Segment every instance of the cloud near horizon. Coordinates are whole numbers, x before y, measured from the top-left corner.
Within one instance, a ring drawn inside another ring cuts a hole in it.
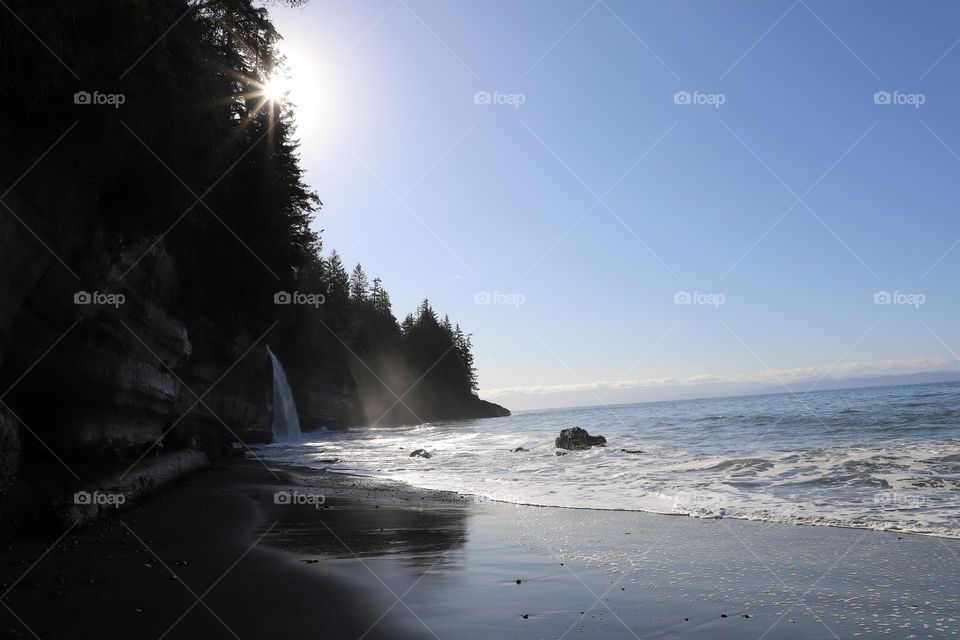
[[[593,391],[620,391],[634,389],[674,387],[687,387],[708,383],[750,383],[765,384],[788,383],[811,379],[844,378],[893,374],[904,374],[941,371],[960,367],[956,359],[950,358],[913,358],[915,359],[836,363],[829,365],[766,370],[745,374],[720,375],[712,374],[701,374],[682,378],[668,377],[608,381],[604,380],[587,382],[550,385],[534,385],[522,387],[480,389],[480,396],[490,400],[513,395],[544,395]]]

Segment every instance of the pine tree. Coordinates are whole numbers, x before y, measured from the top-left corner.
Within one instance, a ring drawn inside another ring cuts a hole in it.
[[[416,324],[414,318],[413,314],[407,314],[401,324],[401,330],[404,337],[408,337],[412,334],[415,329]]]
[[[382,280],[378,277],[373,280],[370,297],[373,307],[377,314],[384,316],[392,316],[391,302],[387,291],[382,285]]]
[[[357,303],[362,303],[367,301],[368,297],[369,284],[368,279],[359,262],[354,268],[349,279],[349,291],[350,299]]]
[[[338,252],[333,250],[327,262],[327,274],[329,279],[327,296],[334,303],[342,304],[349,299],[349,279]]]
[[[418,307],[416,314],[416,323],[418,327],[438,326],[438,322],[436,314],[430,305],[429,300],[425,298]]]
[[[469,334],[464,334],[458,323],[453,332],[455,346],[461,369],[461,379],[468,385],[469,389],[476,391],[478,388],[478,384],[472,351],[471,338]]]

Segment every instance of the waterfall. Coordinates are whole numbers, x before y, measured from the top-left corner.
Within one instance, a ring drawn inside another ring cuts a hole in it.
[[[301,439],[301,432],[299,420],[292,392],[282,365],[278,359],[268,346],[267,351],[272,364],[273,380],[273,409],[272,430],[275,441],[296,441]]]

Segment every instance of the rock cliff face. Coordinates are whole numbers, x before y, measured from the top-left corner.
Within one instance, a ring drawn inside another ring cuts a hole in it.
[[[288,379],[292,388],[302,428],[308,430],[322,426],[331,428],[344,427],[358,422],[355,397],[355,388],[352,377],[346,372],[323,372],[299,370],[288,371]]]
[[[15,477],[23,458],[53,453],[68,466],[116,466],[168,451],[198,446],[211,458],[222,454],[237,439],[253,444],[272,440],[272,372],[266,352],[271,333],[226,335],[219,326],[178,309],[177,294],[182,285],[175,260],[163,241],[152,238],[123,243],[99,231],[60,239],[50,248],[65,260],[63,264],[21,225],[0,212],[0,272],[13,274],[0,282],[0,492]],[[506,409],[475,397],[431,398],[431,406],[416,407],[416,417],[400,406],[387,416],[362,405],[363,386],[344,363],[292,359],[288,375],[304,430],[373,422],[403,422],[510,415]],[[25,223],[42,227],[42,221],[29,217]]]
[[[167,309],[165,292],[177,286],[169,256],[162,250],[153,251],[143,261],[143,269],[132,274],[121,290],[98,286],[103,282],[115,280],[131,255],[142,254],[143,246],[132,246],[126,251],[104,246],[98,237],[86,249],[82,280],[53,265],[37,280],[10,323],[2,380],[10,389],[10,402],[27,425],[34,425],[39,441],[66,456],[76,449],[104,458],[120,457],[160,437],[175,408],[181,391],[175,370],[183,367],[192,353],[185,325]]]
[[[258,343],[244,355],[244,351],[256,338],[247,336],[248,343],[241,345],[239,338],[226,354],[198,353],[185,368],[180,397],[175,414],[184,418],[171,429],[171,438],[175,444],[183,442],[195,435],[211,456],[218,455],[225,441],[240,439],[250,443],[269,442],[271,438],[271,379],[264,346]]]
[[[4,408],[0,406],[0,492],[15,478],[19,466],[20,446],[18,426],[15,418]]]
[[[510,411],[501,405],[474,397],[461,411],[458,417],[465,418],[474,418],[505,417],[511,415]]]
[[[108,246],[101,235],[68,253],[77,279],[34,239],[19,237],[15,220],[0,214],[0,227],[9,232],[0,236],[0,269],[18,276],[0,281],[0,394],[0,489],[16,475],[24,430],[37,434],[25,443],[30,451],[51,450],[70,464],[73,459],[111,464],[195,444],[215,457],[229,441],[267,442],[271,439],[272,375],[265,348],[269,336],[250,335],[224,336],[201,319],[184,320],[176,309],[175,294],[179,285],[176,264],[161,242],[151,249],[152,240],[121,247]],[[305,426],[342,426],[354,421],[352,381],[304,371],[291,378]]]

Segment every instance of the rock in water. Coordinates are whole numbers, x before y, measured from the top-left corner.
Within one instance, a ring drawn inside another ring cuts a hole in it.
[[[517,447],[513,449],[510,451],[514,453],[521,452],[528,452],[529,450],[523,447]]]
[[[428,451],[424,449],[417,449],[411,452],[409,457],[413,457],[430,458],[432,457]]]
[[[555,442],[556,448],[571,450],[581,450],[588,449],[594,446],[606,446],[606,439],[602,436],[592,436],[584,429],[580,427],[573,427],[561,431]]]

